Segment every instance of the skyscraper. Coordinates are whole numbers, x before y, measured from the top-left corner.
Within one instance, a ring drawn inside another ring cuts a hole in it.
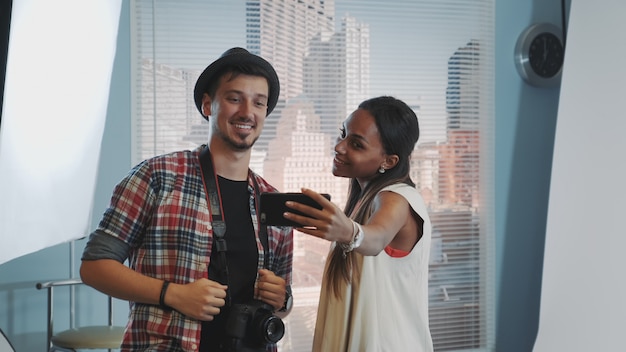
[[[294,98],[304,99],[313,103],[315,111],[321,118],[320,123],[322,132],[335,136],[341,123],[348,113],[369,95],[369,28],[355,19],[347,17],[343,19],[341,29],[337,32],[335,28],[335,10],[334,1],[314,0],[292,1],[258,0],[246,2],[246,41],[248,50],[265,58],[273,64],[281,82],[281,92],[277,108],[267,121],[265,130],[258,143],[258,148],[265,148],[270,140],[276,136],[276,125],[284,107]]]
[[[343,207],[349,179],[338,179],[332,175],[333,143],[339,132],[340,124],[359,102],[369,95],[369,27],[352,18],[343,18],[341,30],[335,31],[334,1],[313,0],[295,1],[260,0],[246,2],[246,20],[247,50],[262,56],[273,63],[281,82],[281,91],[278,106],[266,122],[264,131],[256,146],[267,151],[263,167],[263,176],[281,191],[299,192],[301,187],[307,187],[323,193],[329,193],[338,206]],[[297,232],[294,241],[294,308],[285,321],[289,333],[281,343],[284,349],[295,351],[305,351],[310,350],[323,269],[330,243]]]

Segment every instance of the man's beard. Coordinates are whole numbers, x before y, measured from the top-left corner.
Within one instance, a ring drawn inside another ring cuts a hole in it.
[[[223,133],[222,132],[218,127],[219,126],[214,126],[215,129],[219,138],[220,138],[229,146],[234,150],[241,151],[246,151],[252,148],[252,147],[256,142],[258,140],[258,136],[250,143],[246,143],[245,141],[240,143],[238,143],[231,138],[227,135]]]

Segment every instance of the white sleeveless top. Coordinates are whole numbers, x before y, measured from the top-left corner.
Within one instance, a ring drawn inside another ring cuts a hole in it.
[[[405,184],[396,184],[387,187],[380,191],[391,191],[401,195],[408,201],[412,209],[424,220],[422,237],[407,256],[396,258],[390,257],[384,250],[375,256],[363,256],[357,253],[358,260],[362,260],[362,267],[360,285],[344,287],[343,300],[337,300],[329,287],[322,285],[313,345],[314,352],[377,352],[381,351],[398,352],[433,352],[433,345],[429,327],[428,304],[428,269],[431,240],[431,225],[426,207],[421,196],[415,188]]]

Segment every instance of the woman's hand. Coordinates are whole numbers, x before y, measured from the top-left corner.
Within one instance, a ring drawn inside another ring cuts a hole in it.
[[[356,251],[364,255],[377,255],[388,245],[395,240],[397,245],[393,248],[404,249],[410,251],[418,239],[419,231],[407,200],[402,196],[393,192],[385,191],[378,194],[373,200],[372,213],[367,222],[361,225],[363,239]],[[351,242],[355,235],[355,228],[352,221],[336,206],[321,195],[311,190],[303,188],[302,193],[310,197],[322,206],[322,210],[291,201],[286,202],[287,207],[301,212],[308,216],[302,216],[287,212],[283,216],[304,226],[295,228],[301,232],[331,241],[347,244]]]
[[[317,209],[297,202],[287,201],[286,206],[307,215],[305,216],[299,215],[289,212],[284,213],[283,216],[288,219],[304,225],[295,229],[301,232],[330,241],[335,241],[343,243],[347,243],[351,241],[354,233],[352,221],[333,203],[320,194],[309,189],[302,188],[302,193],[308,196],[321,205],[322,209]]]

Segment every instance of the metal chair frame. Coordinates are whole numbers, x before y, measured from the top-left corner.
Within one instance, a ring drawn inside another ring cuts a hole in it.
[[[74,311],[73,292],[70,293],[71,306],[70,323],[70,329],[58,333],[54,333],[54,288],[61,286],[74,286],[83,284],[82,280],[78,279],[68,279],[55,281],[41,282],[36,284],[37,290],[48,289],[47,302],[48,307],[47,312],[47,318],[48,322],[47,329],[47,344],[49,352],[56,351],[64,351],[73,352],[77,349],[107,349],[111,351],[120,347],[122,340],[124,328],[113,324],[113,298],[107,294],[108,302],[108,325],[90,326],[86,327],[74,328]],[[101,341],[92,343],[87,342],[83,343],[79,346],[64,345],[58,341],[57,337],[61,334],[72,332],[80,333],[82,337],[87,336],[91,333],[100,334],[104,333],[110,336],[105,342]]]

